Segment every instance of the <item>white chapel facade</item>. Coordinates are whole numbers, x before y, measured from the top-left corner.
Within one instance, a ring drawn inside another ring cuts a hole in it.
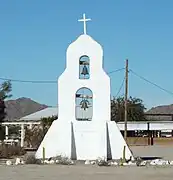
[[[42,148],[45,147],[46,158],[62,155],[66,156],[72,159],[83,160],[89,159],[92,160],[99,158],[118,159],[122,157],[124,146],[126,147],[126,158],[130,158],[132,155],[115,122],[111,122],[110,111],[111,104],[110,95],[110,79],[103,69],[103,50],[100,44],[96,42],[93,38],[87,35],[86,22],[92,19],[86,19],[85,13],[80,21],[84,22],[84,33],[78,37],[75,41],[71,43],[67,49],[66,56],[66,68],[58,80],[58,119],[54,121],[44,138],[40,146],[37,151],[36,155],[37,159],[42,157]]]

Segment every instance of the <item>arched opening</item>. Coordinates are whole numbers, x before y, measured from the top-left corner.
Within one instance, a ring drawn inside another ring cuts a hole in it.
[[[90,121],[92,120],[93,112],[93,94],[91,90],[87,88],[83,87],[85,88],[80,88],[76,93],[76,101],[75,99],[76,105],[75,110],[76,116],[76,120],[81,121]]]
[[[81,56],[79,60],[79,79],[89,79],[90,77],[90,60],[88,56],[84,55],[85,56]]]

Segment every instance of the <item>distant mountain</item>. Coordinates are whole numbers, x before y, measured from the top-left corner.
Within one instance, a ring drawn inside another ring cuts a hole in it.
[[[173,104],[169,105],[165,105],[154,107],[147,111],[146,114],[173,114]],[[158,120],[166,120],[164,121],[168,120],[172,120],[171,116],[148,116],[147,119]]]
[[[6,109],[7,115],[5,119],[7,121],[13,121],[22,117],[30,114],[41,110],[47,108],[48,106],[43,104],[39,104],[39,103],[32,100],[33,99],[26,98],[22,97],[24,98],[20,98],[15,100],[9,100],[5,102],[6,106]]]

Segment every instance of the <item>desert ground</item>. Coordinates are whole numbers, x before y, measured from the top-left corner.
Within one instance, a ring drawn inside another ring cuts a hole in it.
[[[133,152],[134,156],[147,157],[160,157],[166,160],[173,160],[173,145],[156,145],[152,146],[130,146],[131,151]]]
[[[105,167],[101,167],[94,165],[84,165],[78,164],[70,166],[54,165],[32,165],[12,166],[8,166],[0,165],[0,180],[24,180],[22,179],[29,180],[58,180],[56,179],[65,180],[103,180],[107,179],[112,180],[140,180],[173,180],[173,166],[161,167]],[[134,152],[135,156],[150,157],[156,156],[165,158],[163,159],[173,160],[173,146],[134,146],[130,148]]]
[[[149,167],[151,168],[143,167],[102,167],[87,165],[83,165],[77,166],[79,165],[70,166],[48,165],[26,165],[24,166],[16,166],[12,167],[2,166],[0,168],[0,180],[24,180],[22,179],[29,180],[59,180],[57,179],[64,180],[106,180],[104,179],[111,180],[116,180],[114,179],[123,180],[158,180],[172,180],[173,176],[173,167],[156,167]]]

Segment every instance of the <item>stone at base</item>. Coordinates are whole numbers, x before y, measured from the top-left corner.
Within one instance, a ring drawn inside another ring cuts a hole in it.
[[[8,160],[7,159],[6,164],[7,166],[12,165],[12,161]]]

